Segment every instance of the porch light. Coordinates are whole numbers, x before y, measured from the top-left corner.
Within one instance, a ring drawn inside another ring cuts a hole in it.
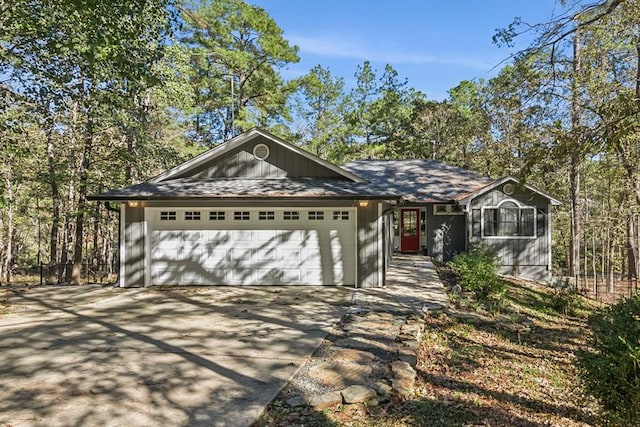
[[[135,200],[129,200],[127,203],[130,208],[135,208],[139,205],[139,201]]]
[[[358,206],[363,208],[368,206],[368,200],[359,200],[358,202]]]

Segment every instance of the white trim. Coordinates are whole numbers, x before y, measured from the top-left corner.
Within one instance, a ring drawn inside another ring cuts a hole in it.
[[[537,222],[537,209],[533,206],[523,205],[515,199],[504,199],[499,203],[495,206],[481,206],[481,234],[480,239],[535,239],[537,238],[536,230]],[[494,236],[486,236],[484,227],[485,223],[484,218],[486,209],[498,209],[499,214],[500,207],[506,203],[515,203],[519,210],[533,210],[533,235],[521,236],[520,235],[514,236],[502,236],[498,235]]]
[[[151,242],[149,228],[149,219],[150,217],[148,213],[152,208],[144,207],[143,231],[144,247],[145,247],[144,266],[145,275],[144,284],[145,287],[149,287],[152,285],[151,274]],[[165,208],[159,208],[162,209],[167,209]]]
[[[546,214],[547,216],[546,220],[547,224],[547,236],[548,242],[547,240],[548,258],[548,270],[550,275],[552,272],[552,246],[553,248],[552,242],[551,219],[551,212],[552,204],[547,204],[547,210]],[[537,219],[536,222],[537,224]]]
[[[126,222],[126,202],[122,202],[120,205],[120,236],[119,249],[120,253],[119,256],[119,287],[125,287],[125,274],[126,252],[126,230],[125,226]]]
[[[269,157],[270,153],[270,149],[267,145],[263,143],[259,143],[254,146],[253,151],[252,153],[255,159],[261,161],[265,160]],[[259,149],[266,149],[266,154],[262,157],[257,155],[256,152]]]
[[[384,230],[383,228],[384,226],[382,218],[382,203],[378,203],[378,210],[377,208],[378,216],[377,220],[378,224],[378,233],[377,237],[378,251],[378,256],[377,260],[378,268],[378,283],[377,287],[382,287],[383,283],[383,272],[384,266],[382,265],[384,260],[383,251],[384,249],[382,245],[383,236]]]
[[[355,281],[354,288],[357,289],[360,287],[359,278],[359,269],[361,264],[359,255],[360,253],[360,241],[359,236],[360,238],[358,215],[358,207],[353,207],[354,213],[354,217],[355,249],[355,260],[356,264],[355,269]],[[357,205],[357,201],[353,202]]]

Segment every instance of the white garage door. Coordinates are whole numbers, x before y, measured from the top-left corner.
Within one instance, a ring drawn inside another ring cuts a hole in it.
[[[247,285],[293,284],[298,285],[354,285],[356,265],[355,230],[355,208],[258,209],[188,208],[181,209],[147,208],[148,228],[148,271],[151,285],[201,285],[214,284]]]

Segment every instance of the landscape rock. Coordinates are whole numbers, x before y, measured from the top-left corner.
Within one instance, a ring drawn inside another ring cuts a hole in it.
[[[414,368],[417,364],[417,358],[416,351],[410,348],[410,347],[406,347],[398,350],[398,358],[402,361],[406,362]]]
[[[373,361],[375,357],[372,353],[365,351],[348,348],[341,348],[332,353],[332,359],[336,361],[346,362],[361,363],[365,364]]]
[[[394,374],[394,378],[392,382],[392,388],[397,392],[400,397],[407,399],[412,397],[415,391],[414,389],[415,385],[416,371],[412,368],[410,364],[403,360],[399,360],[391,363],[391,369]]]
[[[376,398],[377,394],[375,390],[371,388],[360,385],[353,385],[348,387],[340,392],[345,403],[349,404],[356,403],[361,403],[369,401]]]
[[[320,410],[338,405],[342,403],[343,398],[340,392],[334,391],[335,392],[330,392],[312,396],[309,400],[309,404],[316,410]]]
[[[398,360],[391,363],[391,369],[395,377],[415,379],[416,371],[412,368],[410,364],[404,361]]]
[[[370,366],[356,363],[344,362],[335,362],[323,362],[309,369],[309,376],[320,381],[325,385],[338,388],[343,388],[355,384],[367,383],[372,370]]]
[[[392,387],[401,398],[407,399],[412,398],[415,392],[414,388],[415,384],[415,380],[409,378],[397,377],[392,380]]]
[[[382,396],[386,396],[390,395],[393,391],[392,387],[384,382],[380,381],[376,381],[376,382],[372,384],[373,389],[380,395]]]
[[[287,400],[287,405],[293,408],[301,407],[307,405],[307,400],[301,396],[295,396]]]

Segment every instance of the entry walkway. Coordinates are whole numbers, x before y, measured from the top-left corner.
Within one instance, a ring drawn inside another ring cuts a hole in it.
[[[438,275],[430,258],[420,255],[395,254],[391,262],[386,275],[386,288],[364,288],[356,289],[352,296],[352,309],[363,308],[371,309],[375,307],[375,311],[412,311],[421,313],[425,311],[443,309],[449,306],[449,299],[444,286]]]

